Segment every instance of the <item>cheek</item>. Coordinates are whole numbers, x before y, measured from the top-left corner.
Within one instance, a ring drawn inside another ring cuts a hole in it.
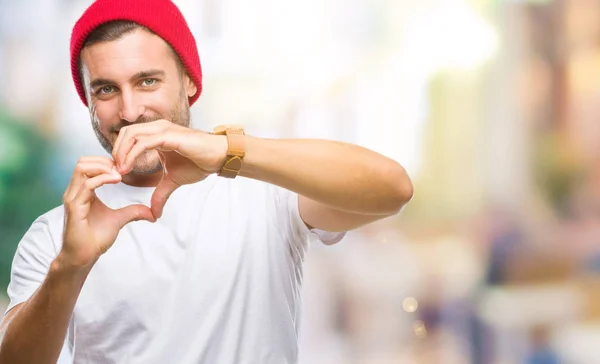
[[[91,117],[98,122],[98,128],[104,133],[108,133],[110,129],[111,125],[115,125],[120,123],[118,108],[115,107],[115,103],[111,102],[101,101],[97,101],[92,109],[92,113]]]
[[[156,114],[162,117],[167,117],[171,112],[174,106],[178,101],[177,94],[170,90],[165,88],[145,95],[145,108],[148,114]]]

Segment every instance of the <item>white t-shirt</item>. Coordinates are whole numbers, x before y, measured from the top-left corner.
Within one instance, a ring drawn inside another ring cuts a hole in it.
[[[91,271],[78,298],[59,362],[139,364],[163,363],[192,364],[297,363],[302,265],[308,246],[316,241],[333,242],[343,238],[341,233],[311,232],[299,216],[297,194],[263,182],[242,178],[232,180],[211,176],[203,182],[178,188],[168,200],[162,217],[155,223],[143,221],[128,224],[121,231],[115,243],[98,261]],[[61,248],[64,213],[62,206],[43,215],[34,222],[19,244],[14,260],[8,293],[11,301],[7,311],[30,298],[43,281],[51,263]],[[137,188],[122,184],[103,186],[96,191],[99,198],[112,209],[136,203],[149,204],[154,188]]]

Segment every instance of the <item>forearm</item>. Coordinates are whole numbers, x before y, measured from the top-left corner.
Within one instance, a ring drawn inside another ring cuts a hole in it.
[[[77,298],[89,271],[85,270],[67,268],[58,259],[53,262],[44,282],[32,297],[18,308],[18,312],[3,324],[2,341],[0,345],[0,364],[34,363],[39,364],[50,363],[54,364],[58,359]]]
[[[240,175],[278,185],[318,202],[339,210],[361,214],[385,215],[397,212],[412,196],[412,185],[405,171],[397,162],[367,149],[349,144],[323,140],[277,140],[246,137],[246,154]]]

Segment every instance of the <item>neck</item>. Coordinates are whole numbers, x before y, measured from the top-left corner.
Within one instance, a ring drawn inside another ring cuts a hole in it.
[[[160,182],[163,176],[163,171],[161,170],[152,174],[144,175],[130,173],[122,176],[122,183],[135,187],[156,187]]]

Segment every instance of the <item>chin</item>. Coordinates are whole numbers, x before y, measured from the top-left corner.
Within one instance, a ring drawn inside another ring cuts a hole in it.
[[[143,176],[148,175],[152,175],[162,170],[162,167],[160,163],[156,164],[158,165],[152,166],[146,166],[148,165],[140,166],[135,166],[131,172],[130,171],[131,174]]]
[[[131,172],[130,173],[137,175],[151,175],[156,173],[162,170],[162,165],[157,153],[153,153],[149,155],[148,154],[142,155],[138,157]]]

